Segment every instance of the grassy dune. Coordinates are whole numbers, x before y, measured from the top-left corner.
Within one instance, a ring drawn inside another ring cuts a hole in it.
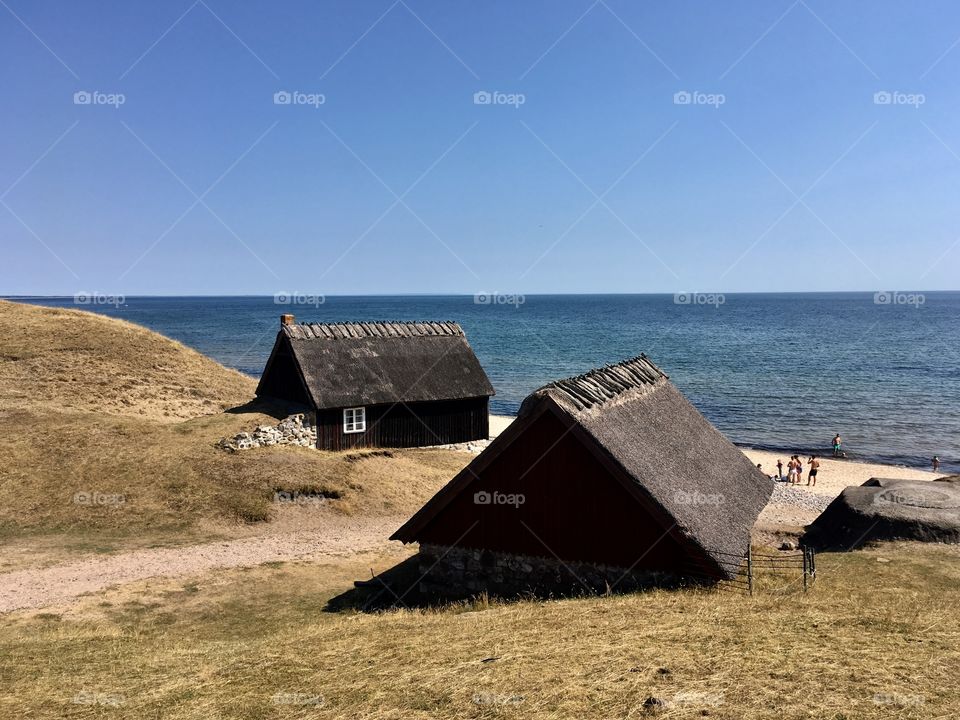
[[[0,462],[0,539],[32,539],[53,533],[72,535],[78,549],[161,542],[181,542],[229,532],[233,525],[269,521],[276,510],[271,500],[275,491],[315,491],[339,498],[330,505],[344,512],[403,514],[414,510],[467,461],[462,454],[438,451],[397,451],[392,458],[372,457],[358,462],[356,456],[297,448],[266,448],[231,454],[213,447],[220,438],[284,416],[281,408],[252,404],[255,381],[169,339],[133,324],[75,310],[51,309],[0,301]],[[85,503],[83,493],[106,496],[106,504]]]
[[[67,612],[20,614],[0,630],[0,656],[6,658],[0,716],[166,718],[188,720],[215,718],[639,718],[770,718],[831,720],[957,717],[960,697],[954,674],[960,663],[960,548],[900,543],[880,549],[820,558],[818,582],[809,593],[743,595],[724,590],[661,591],[616,597],[502,604],[478,603],[439,610],[402,610],[377,614],[324,612],[328,599],[370,570],[390,565],[396,558],[356,558],[344,565],[290,564],[221,572],[191,582],[155,581],[102,594]]]

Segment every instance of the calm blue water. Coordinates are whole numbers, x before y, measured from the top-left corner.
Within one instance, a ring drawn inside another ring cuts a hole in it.
[[[498,392],[492,403],[494,413],[513,414],[526,394],[546,382],[644,352],[654,360],[705,415],[738,444],[800,452],[825,449],[835,432],[842,432],[849,457],[925,467],[936,453],[946,469],[960,470],[960,293],[924,293],[923,304],[876,303],[872,293],[812,294],[727,294],[722,305],[676,304],[672,295],[527,296],[520,305],[476,304],[472,296],[332,297],[317,305],[275,305],[273,297],[127,298],[122,306],[75,305],[73,298],[31,298],[30,302],[92,310],[138,323],[181,341],[231,367],[258,377],[271,348],[281,312],[294,312],[300,321],[451,319],[460,322]]]

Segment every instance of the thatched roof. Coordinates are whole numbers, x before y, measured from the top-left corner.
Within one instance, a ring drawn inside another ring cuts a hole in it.
[[[354,322],[350,323],[304,323],[282,325],[257,393],[266,387],[269,374],[275,371],[274,357],[288,351],[295,361],[295,369],[313,406],[320,409],[408,402],[448,400],[494,395],[493,387],[470,346],[460,325],[454,322]],[[288,366],[278,362],[276,368],[286,367],[286,372],[293,372]]]
[[[501,452],[510,442],[522,442],[523,428],[543,411],[555,412],[578,429],[577,435],[599,456],[611,461],[643,504],[672,519],[677,536],[686,546],[699,548],[704,557],[724,569],[729,568],[730,556],[745,553],[754,523],[772,493],[773,483],[699,412],[649,359],[643,355],[578,376],[550,383],[531,394],[522,405],[517,421],[480,456],[468,467],[393,536],[406,542],[417,540],[417,533],[460,491],[467,489],[476,472],[490,463],[482,456]]]

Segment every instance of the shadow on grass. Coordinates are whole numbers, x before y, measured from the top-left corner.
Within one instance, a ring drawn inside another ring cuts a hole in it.
[[[225,410],[224,413],[237,415],[250,414],[262,414],[271,416],[278,420],[282,420],[293,414],[312,412],[310,408],[304,405],[286,402],[281,400],[264,398],[255,398],[245,403]]]
[[[354,588],[330,599],[323,612],[337,613],[347,611],[371,613],[397,609],[452,609],[482,605],[520,601],[565,599],[623,595],[654,590],[677,590],[714,587],[717,583],[670,575],[662,574],[645,582],[629,582],[625,580],[615,587],[587,587],[577,578],[571,577],[548,588],[523,588],[510,593],[494,593],[487,590],[468,590],[462,587],[439,591],[432,583],[426,592],[422,582],[425,578],[420,566],[420,559],[415,555],[368,580],[355,581]]]

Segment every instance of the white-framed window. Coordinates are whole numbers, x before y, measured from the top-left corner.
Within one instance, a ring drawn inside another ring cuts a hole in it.
[[[356,408],[345,408],[343,411],[343,429],[344,433],[358,433],[366,431],[365,407],[358,407]]]

